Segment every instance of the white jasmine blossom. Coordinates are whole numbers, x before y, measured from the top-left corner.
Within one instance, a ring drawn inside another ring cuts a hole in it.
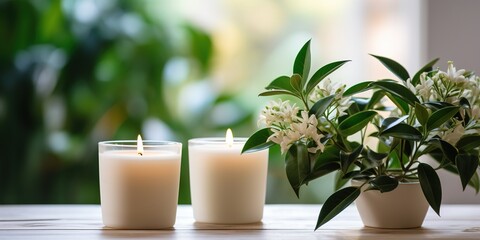
[[[324,135],[318,133],[318,129],[317,128],[318,122],[315,116],[316,115],[308,115],[308,112],[304,111],[302,111],[300,120],[298,123],[295,123],[291,126],[294,131],[300,133],[302,138],[309,140],[313,140],[317,146],[313,148],[309,148],[308,151],[314,153],[318,151],[319,150],[323,152],[324,146],[320,141],[320,140],[323,136]]]
[[[414,85],[411,83],[411,79],[409,78],[405,81],[405,85],[412,93],[416,93],[416,89]]]
[[[427,74],[422,74],[420,78],[420,82],[415,88],[417,93],[422,97],[424,101],[428,101],[430,98],[432,94],[432,86],[434,85],[434,81],[429,77],[425,75]]]
[[[348,98],[344,98],[339,101],[337,107],[336,106],[336,111],[337,117],[343,116],[347,114],[346,112],[348,109],[353,103],[353,102],[350,97],[346,97]]]
[[[465,70],[463,69],[461,69],[457,71],[453,64],[453,61],[449,61],[448,64],[447,72],[446,74],[449,79],[453,82],[459,86],[462,86],[468,82],[468,81],[464,76]]]
[[[337,83],[332,84],[331,79],[325,79],[323,83],[323,88],[318,85],[316,86],[309,98],[314,103],[323,98],[334,95],[334,100],[331,106],[332,109],[334,109],[335,115],[331,117],[337,118],[346,115],[346,111],[350,106],[353,102],[350,97],[343,97],[345,90],[346,86],[345,84],[341,85]]]
[[[308,151],[314,153],[318,151],[318,150],[323,151],[325,146],[321,143],[321,139],[324,135],[319,132],[317,127],[318,121],[314,115],[309,115],[307,111],[301,111],[301,117],[297,117],[291,124],[284,124],[282,128],[271,128],[273,133],[267,140],[275,143],[280,145],[281,150],[282,154],[287,152],[290,147],[295,143],[299,141],[303,141],[306,145],[309,141],[313,141],[317,147],[312,147],[308,149]]]
[[[258,123],[260,125],[264,124],[268,127],[275,126],[280,126],[285,124],[289,124],[293,122],[297,119],[297,116],[299,109],[295,104],[291,105],[287,99],[287,101],[283,101],[279,99],[278,101],[271,101],[261,112]]]

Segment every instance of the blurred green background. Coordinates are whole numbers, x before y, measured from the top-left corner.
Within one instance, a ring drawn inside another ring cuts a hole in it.
[[[0,1],[0,135],[2,139],[0,146],[0,203],[99,203],[99,196],[97,143],[102,140],[123,139],[134,139],[139,132],[147,139],[177,140],[184,144],[179,203],[190,203],[187,158],[187,140],[194,137],[221,136],[229,126],[235,135],[248,136],[256,130],[257,111],[263,103],[253,98],[270,79],[253,85],[247,81],[235,89],[222,89],[215,86],[212,71],[212,62],[216,53],[211,34],[194,23],[187,21],[170,23],[157,17],[168,12],[157,6],[160,1],[66,1],[21,0],[17,1]],[[271,152],[268,202],[298,202],[289,188],[283,172],[283,161],[277,150]],[[152,13],[151,8],[156,6],[158,11]],[[251,92],[242,95],[239,91]]]
[[[349,59],[354,60],[340,70],[331,75],[333,80],[351,84],[369,78],[386,77],[388,73],[380,64],[370,65],[368,53],[389,56],[403,63],[410,69],[416,69],[420,62],[420,39],[409,37],[418,34],[422,10],[421,1],[371,0],[352,1],[242,0],[179,0],[173,1],[130,0],[0,0],[0,204],[41,203],[99,203],[99,196],[97,142],[105,140],[134,139],[140,132],[144,139],[173,140],[184,143],[179,203],[190,203],[188,172],[187,139],[198,137],[223,136],[227,128],[232,128],[235,136],[247,137],[256,130],[259,111],[270,98],[257,98],[258,93],[277,76],[291,74],[291,67],[297,51],[308,39],[312,39],[312,70],[334,60]],[[267,194],[267,203],[321,203],[333,190],[332,178],[312,183],[302,191],[300,200],[296,198],[285,176],[283,158],[276,148],[270,152]]]

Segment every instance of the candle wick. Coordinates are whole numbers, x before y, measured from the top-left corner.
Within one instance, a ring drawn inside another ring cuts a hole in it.
[[[141,156],[143,156],[143,154],[141,153],[137,153]]]

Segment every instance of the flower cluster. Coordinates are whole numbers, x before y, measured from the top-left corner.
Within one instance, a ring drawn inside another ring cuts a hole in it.
[[[345,91],[346,86],[345,84],[341,85],[337,83],[332,84],[331,80],[328,78],[323,81],[323,87],[317,85],[313,91],[310,96],[310,102],[314,103],[323,98],[330,96],[335,96],[333,103],[329,106],[329,110],[327,116],[331,118],[337,118],[346,115],[346,111],[350,106],[353,102],[350,97],[344,97],[343,95]]]
[[[289,101],[277,100],[279,101],[273,101],[262,110],[260,117],[259,124],[263,124],[270,128],[273,133],[267,140],[271,141],[280,145],[282,153],[287,152],[291,145],[299,141],[301,141],[306,144],[313,143],[314,147],[310,147],[307,151],[314,153],[319,150],[323,152],[324,146],[321,141],[321,139],[324,135],[319,132],[317,127],[318,121],[314,115],[309,116],[307,111],[301,110],[294,104],[292,106]],[[300,111],[300,116],[297,115]]]
[[[478,96],[479,92],[479,88],[480,78],[471,72],[468,72],[463,69],[457,71],[452,62],[449,60],[447,72],[439,70],[422,73],[420,77],[420,84],[418,84],[413,92],[420,96],[423,102],[434,101],[445,102],[458,105],[460,98],[466,98],[474,106],[479,100]]]
[[[480,116],[480,100],[479,96],[480,92],[480,77],[476,76],[472,72],[468,72],[463,69],[457,70],[451,61],[449,61],[447,71],[436,70],[431,72],[425,72],[420,75],[420,81],[418,85],[414,87],[409,78],[406,82],[406,86],[420,99],[422,103],[437,102],[442,102],[454,105],[461,105],[461,99],[467,100],[470,106],[470,109],[459,111],[462,115],[462,119],[465,119],[465,114],[468,114],[470,121],[457,120],[443,125],[438,130],[433,132],[433,135],[437,135],[454,146],[463,135],[475,133],[480,133],[480,128],[479,124]]]

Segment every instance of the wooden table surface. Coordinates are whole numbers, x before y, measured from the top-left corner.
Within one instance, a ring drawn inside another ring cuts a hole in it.
[[[367,228],[363,226],[355,206],[351,206],[331,221],[315,232],[313,230],[321,205],[265,205],[264,218],[261,223],[241,225],[216,225],[194,222],[191,205],[180,205],[177,214],[177,220],[174,228],[165,230],[115,230],[104,227],[101,220],[100,205],[0,205],[0,239],[14,240],[19,239],[146,239],[230,239],[316,239],[480,239],[480,205],[443,205],[441,211],[442,217],[437,217],[433,211],[429,212],[422,228],[399,230]]]

